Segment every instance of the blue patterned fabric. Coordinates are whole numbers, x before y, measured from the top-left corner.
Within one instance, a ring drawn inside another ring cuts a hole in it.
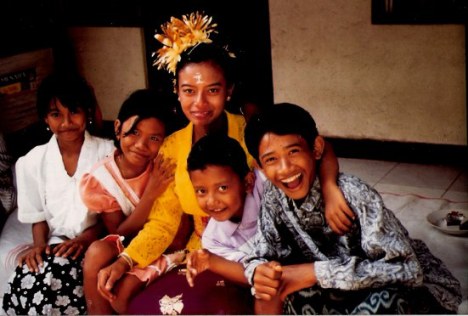
[[[431,254],[423,242],[410,239],[407,231],[391,210],[386,208],[379,193],[355,176],[339,174],[338,184],[350,206],[357,217],[350,232],[342,236],[335,235],[326,223],[324,216],[324,205],[321,194],[319,182],[317,178],[310,192],[300,206],[268,181],[265,185],[264,194],[259,220],[259,229],[255,238],[255,251],[244,260],[245,274],[251,284],[256,266],[264,262],[275,260],[284,265],[314,262],[318,288],[322,289],[344,291],[368,291],[372,289],[375,294],[392,286],[407,289],[426,288],[443,308],[450,311],[456,311],[461,301],[460,283],[451,274],[442,262]],[[350,312],[360,304],[355,299],[345,311]],[[395,313],[399,308],[392,309],[388,313]]]

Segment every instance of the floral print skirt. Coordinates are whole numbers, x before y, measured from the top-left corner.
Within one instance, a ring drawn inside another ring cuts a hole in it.
[[[82,266],[83,256],[81,256],[76,260],[43,254],[43,264],[38,273],[34,272],[30,272],[26,264],[17,268],[10,278],[3,299],[3,308],[7,315],[79,315],[86,314],[86,305],[83,290]]]

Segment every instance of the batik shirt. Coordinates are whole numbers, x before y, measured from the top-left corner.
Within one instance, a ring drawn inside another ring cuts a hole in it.
[[[299,207],[279,189],[267,181],[264,186],[264,194],[258,223],[259,228],[255,237],[255,249],[244,261],[245,275],[252,286],[255,268],[261,263],[274,260],[278,261],[284,265],[314,262],[317,284],[323,288],[347,290],[355,290],[381,287],[395,284],[411,287],[422,286],[424,273],[424,284],[443,307],[455,311],[461,299],[459,282],[453,277],[443,263],[432,255],[422,241],[410,239],[406,229],[390,210],[386,208],[379,193],[355,176],[340,174],[338,178],[338,184],[357,219],[348,233],[342,236],[335,235],[326,223],[324,215],[324,205],[318,179],[316,179],[308,195]]]
[[[276,259],[283,264],[293,264],[315,262],[315,271],[318,285],[324,288],[335,288],[345,290],[355,290],[372,287],[379,287],[384,284],[399,283],[413,285],[422,284],[422,270],[411,246],[406,230],[389,210],[385,208],[378,193],[355,177],[340,175],[338,183],[347,201],[357,216],[358,220],[350,232],[343,236],[335,235],[325,222],[323,202],[318,179],[316,179],[308,195],[300,207],[270,182],[265,183],[264,194],[259,221],[259,229],[255,239],[256,249],[253,255],[245,260],[246,276],[251,283],[254,269],[260,263]]]

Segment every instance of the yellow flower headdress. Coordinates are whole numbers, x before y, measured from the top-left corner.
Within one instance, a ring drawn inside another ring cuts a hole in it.
[[[156,60],[153,64],[158,69],[164,68],[171,73],[175,75],[177,63],[181,60],[181,55],[184,51],[201,43],[211,43],[210,34],[216,31],[217,24],[211,24],[213,17],[203,16],[198,12],[189,14],[189,16],[183,15],[181,20],[172,16],[169,22],[161,25],[162,34],[155,34],[155,38],[164,46],[157,51],[158,56]]]

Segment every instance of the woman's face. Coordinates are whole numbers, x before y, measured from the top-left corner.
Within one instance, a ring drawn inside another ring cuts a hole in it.
[[[83,139],[86,128],[86,120],[87,116],[83,109],[79,108],[73,111],[63,106],[59,99],[53,98],[50,103],[48,112],[45,118],[45,122],[56,136],[59,142],[71,142]]]
[[[232,88],[228,86],[222,69],[217,65],[209,61],[205,62],[188,64],[178,72],[177,90],[182,109],[186,117],[196,126],[208,126],[219,118],[225,109],[225,102],[232,92]]]

